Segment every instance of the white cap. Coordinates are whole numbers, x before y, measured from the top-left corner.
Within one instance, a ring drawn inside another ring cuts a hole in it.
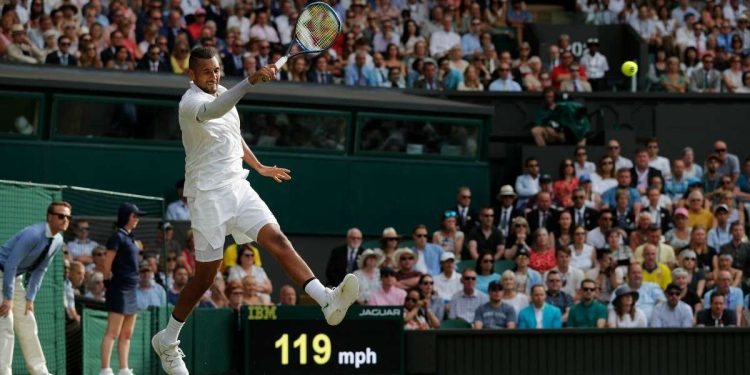
[[[441,262],[449,260],[455,260],[455,256],[452,252],[446,251],[441,255],[440,260]]]

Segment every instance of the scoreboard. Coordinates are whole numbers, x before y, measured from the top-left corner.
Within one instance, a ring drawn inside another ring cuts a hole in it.
[[[325,322],[320,308],[316,306],[248,306],[241,315],[244,338],[244,359],[246,374],[400,374],[402,370],[403,336],[403,312],[400,306],[378,307],[354,305],[349,309],[345,320],[337,326],[332,327]]]

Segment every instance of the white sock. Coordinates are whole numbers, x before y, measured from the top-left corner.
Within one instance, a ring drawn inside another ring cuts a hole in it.
[[[313,298],[320,306],[324,306],[327,302],[327,289],[323,285],[318,279],[314,279],[309,281],[305,287],[305,292]]]
[[[174,316],[170,316],[168,324],[164,331],[164,333],[161,338],[161,343],[165,345],[171,344],[177,341],[179,334],[181,329],[185,322],[180,322],[175,319]]]

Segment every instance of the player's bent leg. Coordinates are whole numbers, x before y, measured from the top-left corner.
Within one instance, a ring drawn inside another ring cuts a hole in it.
[[[315,277],[307,264],[296,251],[289,240],[282,232],[277,224],[265,224],[258,233],[257,240],[261,247],[270,253],[280,264],[289,277],[295,282],[301,285],[306,281]]]
[[[337,288],[332,290],[324,287],[314,275],[307,264],[298,254],[288,239],[282,232],[277,223],[270,223],[263,226],[257,234],[257,240],[261,247],[272,254],[292,280],[299,284],[303,285],[304,290],[320,305],[327,322],[331,325],[337,325],[343,320],[348,309],[359,296],[359,286],[357,278],[353,274],[348,274]]]

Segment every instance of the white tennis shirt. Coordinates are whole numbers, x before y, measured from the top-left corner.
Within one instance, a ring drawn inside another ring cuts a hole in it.
[[[197,191],[212,190],[226,186],[240,179],[246,179],[250,171],[243,169],[242,160],[243,154],[239,115],[235,107],[219,118],[206,121],[197,121],[197,114],[204,104],[214,101],[216,97],[203,91],[190,81],[190,87],[182,97],[179,106],[179,122],[182,133],[182,139],[186,155],[185,162],[185,182],[183,194],[187,197],[194,197]],[[219,85],[218,91],[220,95],[228,90],[224,87]]]

